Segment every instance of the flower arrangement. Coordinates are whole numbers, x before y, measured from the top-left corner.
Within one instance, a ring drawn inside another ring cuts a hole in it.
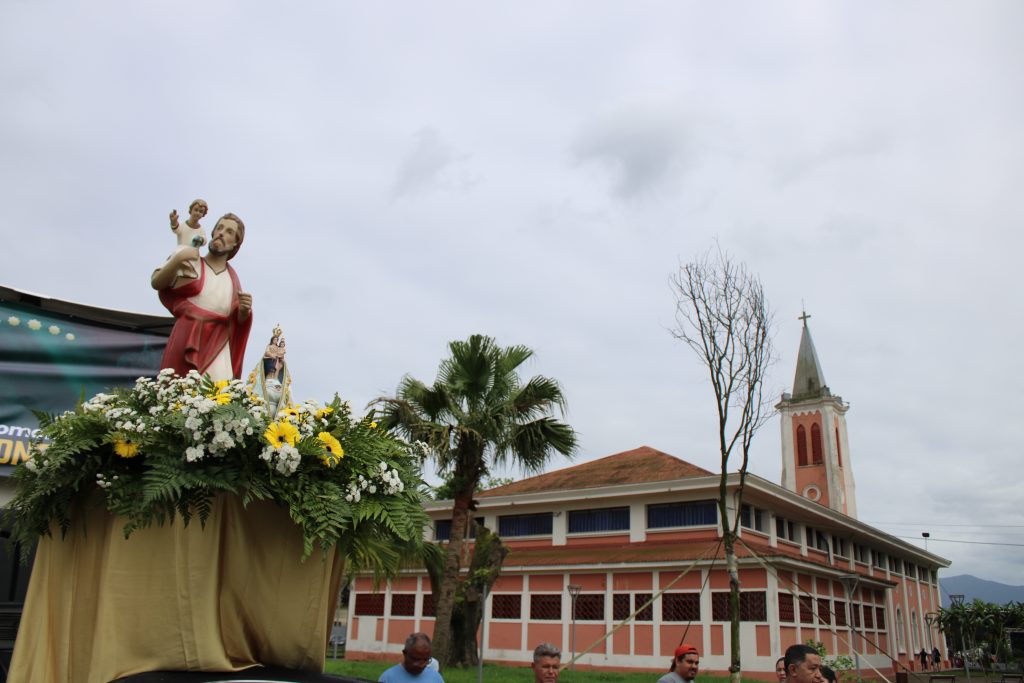
[[[62,416],[39,415],[42,438],[32,446],[29,460],[17,468],[18,491],[5,512],[13,525],[12,540],[30,543],[42,535],[50,535],[54,522],[66,532],[78,506],[101,502],[110,512],[126,519],[124,534],[181,516],[186,524],[195,516],[205,523],[217,493],[238,494],[245,505],[254,500],[273,500],[286,507],[304,535],[304,557],[318,544],[324,551],[340,543],[348,548],[391,542],[402,545],[420,539],[427,519],[421,504],[418,448],[376,427],[372,414],[358,420],[337,396],[328,406],[309,401],[284,407],[275,416],[267,416],[263,400],[249,393],[241,380],[214,382],[193,371],[183,378],[165,369],[155,378],[139,378],[132,389],[98,394]]]

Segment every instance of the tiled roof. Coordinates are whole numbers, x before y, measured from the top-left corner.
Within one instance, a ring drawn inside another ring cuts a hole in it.
[[[536,492],[576,490],[623,484],[658,482],[712,475],[709,471],[668,454],[645,445],[635,449],[615,454],[599,459],[525,479],[478,493],[477,498]]]

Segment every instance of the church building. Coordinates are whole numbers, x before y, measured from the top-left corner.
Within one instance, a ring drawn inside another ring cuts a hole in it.
[[[717,506],[719,475],[651,447],[642,447],[507,484],[478,494],[477,520],[500,536],[510,551],[486,603],[485,661],[527,664],[537,643],[550,642],[563,649],[563,663],[581,652],[577,665],[592,668],[666,670],[676,647],[683,640],[700,648],[702,670],[725,672],[729,665],[728,581],[721,542],[723,524]],[[771,679],[776,661],[789,645],[813,639],[822,642],[830,654],[856,655],[866,676],[891,673],[895,662],[916,670],[914,653],[937,646],[946,660],[946,643],[927,617],[940,607],[938,573],[950,561],[859,521],[846,422],[847,405],[827,387],[805,317],[792,392],[780,399],[782,475],[779,485],[748,473],[742,502],[737,504],[738,473],[728,475],[729,516],[740,515],[740,538],[736,548],[740,570],[742,663],[744,675]],[[426,572],[411,570],[375,590],[370,577],[357,577],[350,590],[347,657],[395,659],[408,633],[433,630],[433,601]],[[443,543],[450,531],[451,501],[432,501],[426,507],[434,523],[427,536]]]

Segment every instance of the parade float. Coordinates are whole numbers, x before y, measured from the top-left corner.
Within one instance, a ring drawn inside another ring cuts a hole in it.
[[[330,627],[346,568],[385,570],[421,538],[426,519],[421,503],[419,465],[423,452],[379,428],[372,414],[356,415],[338,395],[326,403],[292,401],[281,330],[277,327],[259,364],[243,381],[240,370],[251,320],[252,298],[241,290],[237,275],[228,264],[244,239],[244,225],[229,213],[213,228],[207,256],[199,259],[197,247],[181,246],[153,275],[153,286],[176,320],[158,375],[139,378],[131,388],[96,394],[64,414],[39,415],[40,429],[27,461],[16,470],[17,493],[4,512],[14,541],[37,550],[9,680],[107,681],[147,671],[237,671],[257,665],[308,672],[322,671]]]

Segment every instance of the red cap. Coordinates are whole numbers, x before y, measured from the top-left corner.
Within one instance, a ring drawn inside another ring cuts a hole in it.
[[[686,643],[681,643],[675,650],[675,657],[683,656],[688,654],[692,654],[699,655],[697,648],[691,645]]]

